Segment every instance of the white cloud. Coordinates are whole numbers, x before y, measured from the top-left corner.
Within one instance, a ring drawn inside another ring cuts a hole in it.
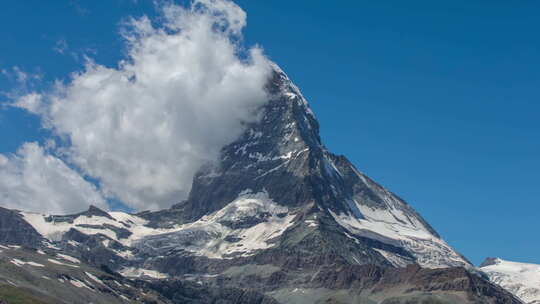
[[[58,85],[54,93],[41,95],[35,93],[19,99],[15,105],[41,115],[45,126],[64,139],[68,145],[63,152],[67,160],[79,168],[86,174],[99,180],[101,189],[107,196],[117,198],[135,209],[154,209],[166,207],[185,198],[190,189],[193,176],[202,164],[215,160],[221,148],[235,139],[243,132],[245,123],[257,120],[258,109],[268,100],[264,88],[271,67],[259,48],[244,50],[239,46],[241,31],[246,24],[246,13],[233,3],[225,0],[197,0],[188,8],[169,4],[162,8],[162,26],[156,26],[149,18],[132,19],[124,28],[123,35],[127,42],[127,57],[114,68],[107,67],[88,61],[83,71],[72,75],[67,83]]]
[[[17,99],[13,105],[17,107],[22,108],[26,110],[31,113],[37,114],[43,111],[44,110],[40,108],[43,106],[42,99],[42,95],[34,92],[22,96]]]
[[[58,158],[46,154],[42,148],[36,143],[26,143],[19,148],[16,154],[10,155],[0,155],[0,205],[13,209],[60,214],[79,212],[90,204],[107,209],[105,201],[94,186],[85,180]]]

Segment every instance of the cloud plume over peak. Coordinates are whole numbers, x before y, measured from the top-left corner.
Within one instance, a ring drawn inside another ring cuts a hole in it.
[[[187,196],[194,175],[201,165],[215,160],[221,148],[235,139],[243,132],[245,123],[257,120],[258,109],[268,100],[264,88],[271,69],[269,62],[258,47],[243,50],[241,32],[246,24],[246,13],[234,3],[223,0],[196,0],[188,8],[172,4],[163,5],[159,25],[146,17],[131,20],[124,25],[122,33],[127,45],[127,57],[115,68],[107,67],[89,60],[82,71],[71,75],[69,81],[57,85],[52,93],[43,94],[31,93],[13,104],[41,116],[44,125],[65,142],[61,151],[66,161],[78,168],[82,173],[98,181],[99,187],[104,196],[118,199],[137,210],[165,208]]]

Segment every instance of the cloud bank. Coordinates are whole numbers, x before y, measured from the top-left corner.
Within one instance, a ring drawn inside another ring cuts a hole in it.
[[[137,210],[164,208],[185,198],[190,190],[193,176],[202,165],[216,159],[221,148],[236,139],[244,130],[245,123],[259,119],[258,111],[267,100],[264,87],[271,69],[269,62],[258,47],[243,50],[241,32],[246,25],[246,13],[232,2],[221,0],[196,0],[188,8],[171,4],[163,6],[159,24],[146,17],[129,20],[123,27],[122,33],[127,45],[127,57],[114,68],[104,66],[88,60],[83,71],[71,75],[69,82],[57,83],[53,91],[46,94],[33,92],[18,99],[14,105],[40,116],[45,127],[62,140],[59,151],[65,161],[79,169],[83,174],[97,180],[101,194],[105,197],[118,199]],[[11,169],[8,177],[22,176],[19,172],[25,171],[29,148],[42,158],[54,164],[53,156],[43,154],[43,150],[34,144],[26,144],[16,157],[3,159]],[[69,183],[65,186],[84,189],[86,198],[80,197],[80,206],[91,200],[98,200],[91,184]],[[29,204],[29,196],[11,195],[12,204]],[[70,210],[71,204],[59,199],[55,204],[59,206],[65,202],[65,210]],[[2,193],[11,191],[1,184]],[[42,194],[54,196],[50,190]],[[57,163],[54,168],[63,167]]]
[[[0,154],[0,200],[4,207],[22,210],[28,210],[51,213],[71,213],[81,211],[81,201],[107,209],[106,203],[98,191],[96,187],[86,181],[76,172],[71,169],[61,160],[46,153],[37,143],[26,143],[20,147],[16,154],[10,155]]]

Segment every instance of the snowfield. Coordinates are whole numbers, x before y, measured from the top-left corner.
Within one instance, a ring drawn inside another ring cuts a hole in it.
[[[528,304],[540,304],[540,265],[514,262],[504,260],[497,258],[495,259],[488,259],[479,269],[488,275],[491,281],[506,289]]]
[[[135,215],[119,212],[109,212],[110,217],[79,215],[71,221],[51,221],[48,215],[26,212],[21,212],[22,216],[42,235],[51,242],[61,241],[64,234],[73,228],[87,235],[101,235],[106,238],[101,243],[108,248],[113,240],[130,249],[122,250],[110,248],[115,254],[128,260],[134,258],[133,247],[144,253],[160,256],[172,250],[183,250],[192,254],[217,259],[227,259],[236,257],[254,255],[256,251],[274,247],[273,239],[277,238],[294,224],[295,215],[290,213],[288,208],[271,200],[266,192],[254,193],[250,190],[245,190],[234,200],[223,208],[194,222],[165,229],[148,227],[148,221]],[[383,193],[385,204],[384,209],[362,205],[353,199],[347,203],[354,212],[337,214],[328,210],[335,220],[348,231],[348,235],[352,240],[356,236],[366,237],[406,249],[411,252],[421,266],[431,268],[458,266],[470,267],[471,265],[441,239],[434,235],[421,222],[404,211],[401,202],[396,200],[390,193]],[[394,253],[378,249],[377,251],[396,267],[402,267],[413,262],[410,258],[401,256]],[[342,175],[331,160],[327,159],[327,170],[336,176]],[[129,230],[129,236],[119,237],[115,229]],[[72,257],[61,255],[60,258],[76,264],[81,262]],[[315,221],[307,220],[308,227],[317,228]],[[133,276],[143,275],[145,272],[136,273],[132,270],[125,270]],[[68,241],[70,245],[77,246],[78,242]],[[380,192],[386,190],[374,189]],[[62,263],[57,261],[50,261],[54,263]]]
[[[178,225],[169,229],[157,229],[146,226],[147,221],[137,216],[121,212],[110,212],[111,217],[81,215],[74,219],[72,223],[47,221],[48,215],[25,212],[21,213],[25,219],[29,223],[43,236],[52,242],[60,241],[65,233],[71,229],[75,229],[87,235],[101,234],[128,247],[136,247],[144,251],[160,252],[172,249],[183,249],[197,255],[223,259],[236,255],[249,256],[257,250],[273,247],[272,239],[278,237],[293,224],[294,215],[289,214],[287,207],[281,206],[271,200],[266,192],[253,193],[249,190],[245,190],[237,198],[222,209],[204,217],[195,222],[183,225]],[[126,238],[119,238],[116,232],[107,225],[127,230],[132,234]],[[126,258],[130,258],[132,253],[117,251],[117,254]],[[66,256],[61,257],[66,260],[77,263],[73,258]],[[107,246],[110,242],[106,240],[102,243]],[[237,223],[243,223],[236,228]]]

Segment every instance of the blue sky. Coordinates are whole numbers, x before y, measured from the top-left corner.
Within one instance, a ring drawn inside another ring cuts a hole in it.
[[[478,265],[486,256],[496,256],[511,260],[540,263],[537,220],[540,213],[540,189],[538,185],[540,166],[540,92],[540,44],[538,11],[540,4],[529,1],[455,1],[445,4],[428,1],[416,1],[412,4],[401,1],[342,1],[339,6],[323,1],[245,1],[236,1],[248,14],[248,26],[244,32],[247,45],[261,44],[268,56],[282,67],[302,90],[320,120],[322,139],[333,152],[346,155],[358,168],[406,200],[424,216],[449,243]],[[120,22],[128,16],[154,13],[150,1],[23,1],[8,0],[0,11],[2,46],[0,50],[0,70],[17,66],[24,71],[43,75],[38,88],[81,68],[83,53],[102,64],[113,66],[124,54],[125,48],[118,34]],[[13,152],[25,141],[42,140],[46,134],[35,117],[18,109],[9,108],[0,110],[0,153]],[[0,90],[9,91],[16,85],[15,80],[0,76]]]

